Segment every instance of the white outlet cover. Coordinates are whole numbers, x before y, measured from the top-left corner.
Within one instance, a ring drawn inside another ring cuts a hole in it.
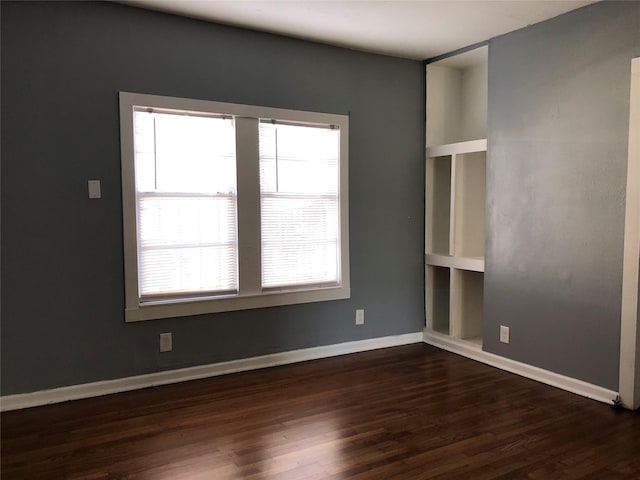
[[[500,326],[500,342],[508,344],[509,342],[509,327],[505,326]]]
[[[92,199],[100,199],[101,197],[101,185],[100,180],[88,180],[88,188],[89,198]]]
[[[172,334],[173,333],[170,332],[166,333],[161,333],[160,335],[160,339],[159,344],[160,352],[168,352],[172,351]]]

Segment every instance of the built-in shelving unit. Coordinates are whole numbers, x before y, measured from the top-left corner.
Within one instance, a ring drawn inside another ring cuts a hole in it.
[[[481,349],[482,342],[486,185],[487,46],[427,65],[426,171],[425,220],[426,335],[442,335]]]

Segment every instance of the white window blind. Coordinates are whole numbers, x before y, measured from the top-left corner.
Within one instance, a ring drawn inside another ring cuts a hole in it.
[[[261,205],[262,283],[264,289],[316,285],[334,285],[340,283],[340,241],[339,170],[340,130],[334,127],[285,124],[268,121],[260,121],[259,142]]]
[[[163,298],[213,295],[238,292],[236,170],[234,120],[221,117],[137,108],[134,112],[134,133],[136,204],[138,242],[138,287],[141,300]]]

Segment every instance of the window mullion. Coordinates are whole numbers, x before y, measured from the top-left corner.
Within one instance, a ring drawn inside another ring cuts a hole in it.
[[[236,133],[237,176],[238,234],[239,272],[239,295],[261,294],[262,290],[261,283],[261,243],[260,220],[260,188],[259,165],[259,142],[258,119],[254,118],[235,117]]]

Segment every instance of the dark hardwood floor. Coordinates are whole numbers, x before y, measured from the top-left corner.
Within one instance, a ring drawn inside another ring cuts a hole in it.
[[[640,413],[620,410],[480,364],[422,343],[94,398],[6,413],[1,415],[1,479],[155,479],[256,479],[301,480],[334,479],[579,479],[640,479]]]

